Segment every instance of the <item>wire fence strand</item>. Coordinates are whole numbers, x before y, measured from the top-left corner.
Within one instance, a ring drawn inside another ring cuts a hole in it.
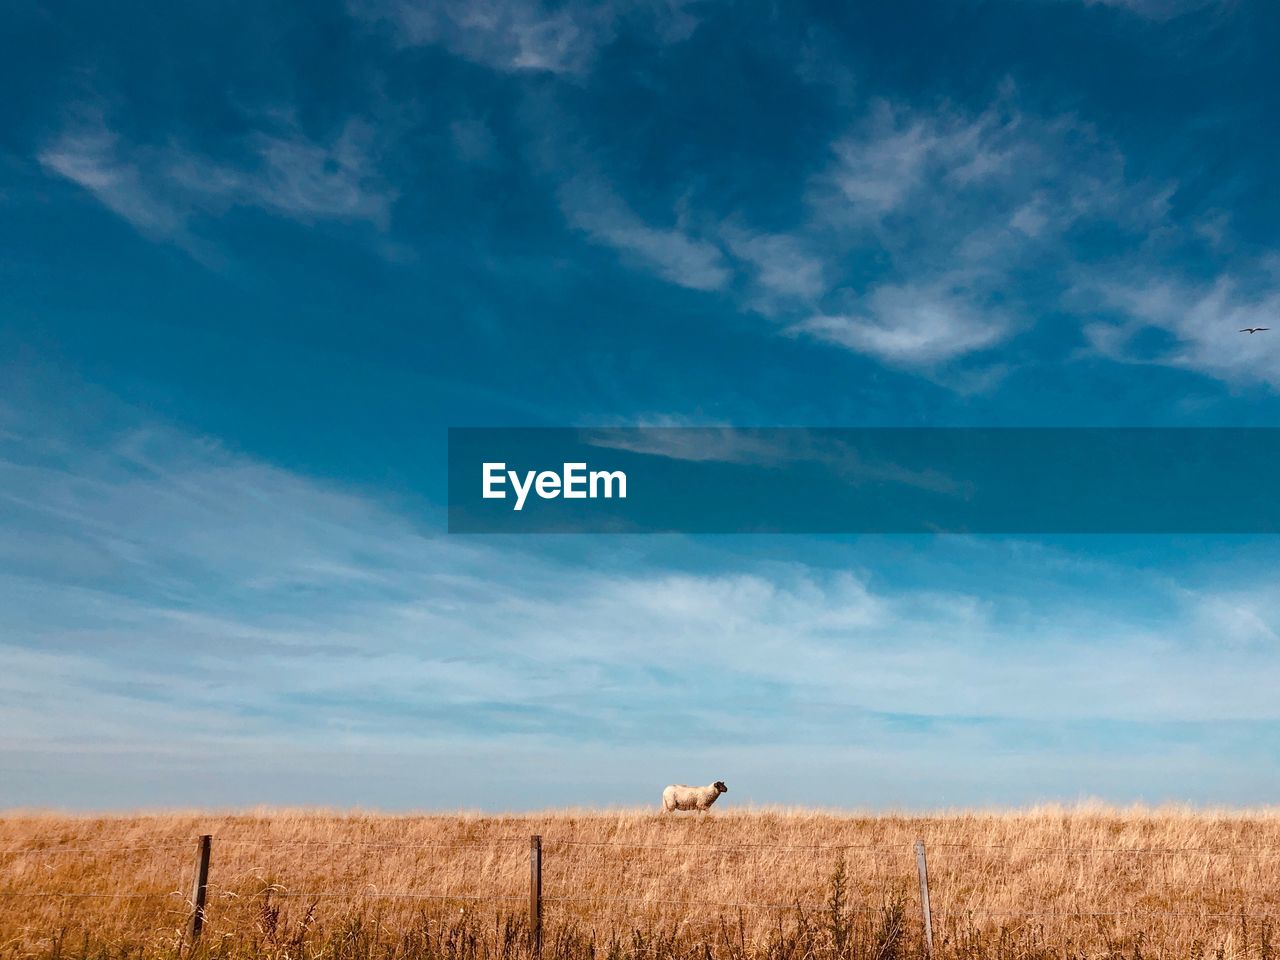
[[[260,840],[236,838],[221,838],[214,836],[214,843],[226,845],[242,845],[273,848],[348,847],[358,847],[362,849],[462,849],[466,848],[485,849],[508,843],[528,843],[528,837],[500,837],[477,841],[444,842],[426,841],[416,843],[368,841],[326,840],[309,841],[277,840]]]
[[[50,891],[0,891],[0,897],[31,898],[83,898],[128,899],[140,900],[149,899],[164,899],[175,898],[184,896],[178,891],[143,893],[110,892]]]
[[[1217,849],[1213,848],[1139,848],[1117,847],[1057,847],[941,842],[928,842],[929,849],[947,849],[997,851],[1007,853],[1023,852],[1027,853],[1050,854],[1076,853],[1086,855],[1095,854],[1157,856],[1222,856],[1243,859],[1249,859],[1280,856],[1280,848]]]
[[[543,837],[544,845],[587,847],[611,847],[653,850],[663,849],[680,850],[687,849],[739,851],[802,851],[806,852],[825,851],[856,851],[886,854],[900,854],[898,850],[891,848],[852,844],[794,845],[690,843],[665,844],[621,841],[592,841]]]
[[[671,906],[728,909],[751,908],[759,909],[810,910],[815,911],[825,909],[825,905],[809,903],[777,903],[746,901],[741,902],[719,901],[679,900],[632,897],[589,897],[543,897],[543,903],[603,903],[651,906]],[[849,909],[850,913],[863,912],[858,909]]]
[[[1151,911],[1138,909],[1102,911],[1004,911],[976,909],[963,911],[952,911],[934,910],[935,919],[947,920],[981,918],[1043,918],[1066,919],[1097,918],[1138,918],[1146,920],[1183,919],[1208,920],[1237,920],[1242,919],[1257,920],[1280,919],[1280,913],[1223,913],[1207,913],[1184,911]]]
[[[181,851],[195,842],[196,838],[190,840],[172,843],[150,844],[135,846],[97,847],[54,847],[8,848],[0,849],[0,856],[71,855],[79,855],[105,853],[117,853],[150,852],[158,850]]]
[[[495,895],[437,894],[415,891],[328,891],[293,891],[270,888],[265,888],[248,895],[249,898],[268,897],[307,900],[332,899],[399,899],[433,901],[518,902],[526,902],[528,897]]]

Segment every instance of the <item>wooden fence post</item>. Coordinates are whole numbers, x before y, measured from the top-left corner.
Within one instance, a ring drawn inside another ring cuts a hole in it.
[[[188,938],[193,945],[199,939],[204,922],[211,849],[211,835],[201,835],[197,845],[197,859],[191,899],[193,911],[190,918],[188,928]]]
[[[535,956],[540,956],[542,947],[542,839],[540,835],[532,835],[530,839],[530,869],[529,910],[530,932],[529,940],[531,953]]]
[[[928,881],[926,852],[924,841],[920,839],[915,842],[915,853],[920,889],[921,903],[926,956],[933,957],[933,941],[930,896]]]

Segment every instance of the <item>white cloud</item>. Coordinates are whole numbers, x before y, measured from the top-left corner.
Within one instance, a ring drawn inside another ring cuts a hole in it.
[[[191,249],[194,245],[192,221],[201,215],[218,215],[233,207],[256,207],[310,224],[319,220],[364,221],[385,227],[394,193],[376,169],[373,130],[362,122],[351,120],[326,143],[310,139],[289,119],[276,118],[244,141],[244,158],[238,162],[206,156],[176,143],[149,145],[128,143],[108,126],[101,113],[86,109],[38,153],[38,160],[47,171],[78,184],[149,238],[172,240]]]
[[[583,431],[584,443],[607,449],[619,449],[642,454],[692,462],[777,463],[790,452],[779,447],[776,439],[750,430],[731,427],[706,427],[690,429],[688,424],[678,424],[667,418],[656,422],[637,424],[644,428],[636,431],[626,428],[615,430]]]
[[[821,250],[829,262],[857,253],[884,264],[868,280],[828,290],[812,312],[784,326],[787,335],[810,337],[902,367],[931,371],[997,345],[1030,323],[1031,305],[1018,301],[1016,271],[1038,261],[1043,285],[1055,282],[1046,262],[1071,263],[1069,232],[1083,223],[1137,236],[1147,234],[1166,217],[1171,186],[1129,182],[1121,153],[1075,117],[1037,117],[1019,110],[1013,88],[1007,84],[990,106],[976,115],[944,105],[929,112],[881,101],[847,134],[831,144],[832,164],[809,183],[810,219],[789,236],[809,250]],[[994,368],[963,380],[981,385],[1000,372]],[[830,266],[816,276],[837,277]]]
[[[929,112],[886,102],[878,103],[855,129],[832,144],[833,163],[810,186],[815,219],[837,226],[874,226],[877,238],[894,254],[972,249],[988,267],[996,263],[996,239],[1000,257],[1018,253],[1018,243],[1055,240],[1081,221],[1094,221],[1128,231],[1147,231],[1166,216],[1172,185],[1130,181],[1126,174],[1124,155],[1089,124],[1072,115],[1049,117],[1028,114],[1019,108],[1015,89],[1008,83],[986,109],[976,115],[943,105]]]
[[[1224,0],[1083,0],[1087,6],[1119,7],[1144,18],[1160,21],[1166,21],[1211,6],[1221,5]]]
[[[918,124],[903,130],[886,130],[876,136],[855,140],[841,140],[832,146],[838,162],[831,179],[842,197],[850,202],[855,210],[871,216],[882,216],[899,207],[923,180],[925,165],[934,146],[934,139]]]
[[[725,241],[733,255],[748,266],[758,287],[766,309],[773,303],[785,304],[791,301],[812,301],[827,290],[826,267],[824,260],[809,250],[801,239],[793,235],[752,232],[733,224],[727,224],[722,230]]]
[[[716,290],[728,284],[731,274],[719,247],[690,235],[676,227],[654,227],[640,219],[614,192],[608,184],[598,178],[579,175],[564,183],[560,189],[561,204],[568,221],[596,241],[621,251],[668,281],[684,287],[700,290]]]
[[[580,6],[555,10],[524,0],[457,0],[422,2],[415,0],[353,2],[352,11],[367,19],[387,19],[397,28],[401,42],[410,45],[443,44],[460,56],[502,70],[539,70],[565,72],[582,68],[613,29],[611,15],[593,15],[590,7]]]
[[[74,126],[39,152],[38,160],[46,169],[75,183],[92,193],[103,205],[135,226],[143,234],[153,238],[172,236],[183,229],[183,217],[171,204],[143,183],[144,176],[137,163],[125,156],[118,136],[100,122]]]
[[[688,37],[697,26],[698,18],[687,9],[691,4],[684,0],[650,3],[625,0],[597,3],[574,0],[562,4],[525,0],[349,0],[351,14],[368,21],[390,23],[399,43],[408,46],[441,45],[457,56],[499,71],[575,74],[589,70],[602,47],[610,43],[622,19],[642,19],[648,32],[663,42],[677,42]]]
[[[1086,325],[1085,334],[1092,348],[1104,356],[1125,362],[1154,363],[1201,372],[1232,383],[1261,383],[1280,388],[1280,322],[1280,287],[1273,281],[1247,283],[1228,274],[1200,283],[1140,272],[1134,276],[1102,280],[1085,279],[1076,287],[1075,298],[1081,313],[1113,312],[1119,315],[1118,321],[1096,320]],[[1248,327],[1272,327],[1270,332],[1251,335],[1237,332]],[[1142,334],[1152,332],[1163,335],[1155,343]]]
[[[846,202],[832,213],[836,218],[847,215],[866,220],[880,220],[907,206],[926,188],[935,195],[941,186],[948,192],[979,186],[992,178],[1007,179],[1017,161],[1024,160],[1032,144],[1021,135],[1019,119],[1001,100],[979,115],[972,116],[942,108],[934,112],[921,113],[880,100],[856,130],[836,140],[831,147],[836,162],[817,182],[823,204],[831,201],[821,188],[826,187]]]
[[[1230,646],[1253,646],[1271,653],[1280,651],[1280,605],[1272,591],[1222,590],[1203,594],[1188,594],[1186,601],[1194,631],[1209,643]]]
[[[840,315],[817,315],[791,325],[787,331],[792,335],[803,335],[877,358],[887,363],[914,367],[935,365],[996,344],[1007,336],[1010,325],[998,310],[974,304],[966,291],[944,287],[918,288],[906,286],[876,287],[865,300],[864,312]]]
[[[372,130],[365,124],[354,121],[348,123],[330,143],[320,144],[292,130],[283,135],[260,135],[253,144],[262,160],[261,173],[246,184],[246,196],[257,199],[262,205],[302,220],[332,219],[361,220],[385,224],[393,193],[380,178],[373,161]]]
[[[1038,116],[1021,110],[1013,84],[1006,82],[986,108],[976,113],[943,103],[929,109],[878,101],[849,130],[825,145],[830,160],[800,186],[801,214],[794,224],[760,229],[745,210],[711,210],[693,187],[664,202],[678,213],[667,222],[640,215],[614,184],[626,180],[601,174],[602,157],[579,145],[564,147],[565,117],[544,100],[530,114],[539,129],[558,131],[542,140],[540,157],[549,179],[568,166],[589,171],[557,181],[565,220],[597,242],[618,249],[632,265],[683,287],[727,291],[740,309],[764,315],[786,336],[803,336],[929,376],[949,387],[971,392],[988,389],[1007,372],[1008,364],[977,355],[1032,326],[1036,315],[1073,282],[1073,231],[1087,228],[1142,243],[1166,227],[1173,185],[1131,179],[1119,148],[1074,115]],[[1035,291],[1024,296],[1026,273],[1036,271]],[[648,196],[647,211],[663,204]]]

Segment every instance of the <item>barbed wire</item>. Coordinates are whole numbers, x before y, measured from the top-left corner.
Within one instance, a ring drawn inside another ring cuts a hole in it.
[[[946,841],[926,842],[927,849],[989,851],[1009,853],[1163,856],[1217,856],[1250,859],[1280,856],[1280,848],[1223,849],[1219,848],[1056,846],[1005,844],[981,844]],[[859,844],[745,844],[694,842],[663,843],[617,840],[589,840],[543,836],[543,846],[585,847],[660,850],[700,849],[705,850],[779,852],[858,852],[882,855],[901,855],[906,847]],[[269,848],[358,847],[365,849],[485,849],[508,843],[528,843],[529,836],[503,836],[464,841],[438,841],[402,842],[347,840],[276,840],[212,835],[215,844]],[[199,836],[185,839],[126,846],[22,847],[0,848],[0,856],[17,856],[139,853],[162,850],[177,851],[198,841]]]
[[[528,837],[502,837],[478,841],[441,842],[427,841],[416,843],[369,841],[323,840],[314,841],[260,840],[236,838],[220,838],[214,835],[213,843],[225,845],[244,845],[257,847],[300,848],[321,846],[326,847],[356,846],[365,849],[411,849],[415,850],[432,849],[487,849],[501,844],[515,842],[528,843]]]
[[[747,908],[764,909],[809,910],[817,911],[827,909],[826,905],[796,902],[786,903],[678,900],[626,897],[590,897],[543,897],[543,903],[603,903],[636,904],[647,906],[672,906],[729,909]],[[846,908],[847,913],[871,912],[859,908]]]
[[[0,897],[35,898],[94,898],[117,899],[165,899],[185,896],[179,891],[139,893],[101,892],[60,891],[0,891]]]
[[[937,918],[950,919],[981,917],[986,918],[1042,918],[1065,919],[1098,918],[1129,918],[1149,920],[1176,919],[1219,920],[1256,919],[1280,919],[1280,913],[1209,913],[1189,911],[1151,911],[1135,908],[1125,910],[1099,911],[1095,910],[1079,911],[999,911],[980,909],[960,911],[937,910],[933,911]]]
[[[508,842],[528,842],[528,837],[504,837],[481,841],[455,842],[387,843],[383,842],[334,840],[313,841],[263,840],[240,838],[220,838],[215,835],[212,841],[218,845],[248,846],[266,848],[289,848],[353,846],[363,849],[486,849]],[[0,848],[0,856],[86,855],[97,854],[121,854],[164,850],[181,852],[198,841],[198,836],[188,840],[135,846],[63,847]]]
[[[595,847],[618,847],[630,849],[705,849],[728,850],[781,851],[857,851],[890,854],[898,854],[903,852],[896,848],[870,846],[859,844],[799,845],[693,843],[657,844],[642,842],[577,840],[543,837],[544,846],[549,845]]]
[[[239,896],[232,891],[223,891],[217,895],[224,899],[252,899],[269,896],[293,899],[381,899],[388,898],[447,901],[484,901],[527,902],[527,896],[450,894],[433,894],[414,891],[380,891],[358,890],[334,891],[294,891],[272,887],[268,887]],[[0,897],[39,898],[163,899],[180,898],[189,905],[189,900],[179,891],[140,893],[119,893],[45,890],[47,891],[0,891]]]
[[[157,844],[155,843],[136,846],[76,847],[60,847],[8,848],[0,849],[0,856],[7,855],[15,856],[107,853],[124,853],[163,850],[178,851],[195,842],[194,838],[190,841]]]
[[[1102,919],[1129,918],[1149,920],[1191,919],[1201,921],[1280,920],[1279,912],[1150,911],[1139,908],[1123,910],[993,910],[984,908],[942,909],[933,911],[939,922],[981,919]],[[313,900],[330,899],[396,899],[445,902],[524,902],[528,897],[518,895],[436,894],[418,891],[316,890],[295,891],[272,886],[248,893],[244,899],[272,896],[283,899]],[[718,901],[631,897],[582,896],[543,897],[543,904],[601,903],[710,909],[758,909],[820,912],[830,908],[828,904],[808,902]],[[123,899],[127,900],[180,899],[185,905],[188,901],[180,891],[133,893],[44,890],[40,891],[0,891],[0,897],[63,899]],[[849,914],[875,915],[879,912],[872,908],[846,906],[843,911]],[[223,897],[237,897],[233,892],[225,891]]]
[[[447,894],[435,894],[412,891],[294,891],[269,887],[249,894],[248,898],[272,896],[291,899],[398,899],[446,901],[489,902],[527,902],[528,896]]]
[[[926,842],[926,849],[954,849],[1050,854],[1078,853],[1083,854],[1107,854],[1157,856],[1202,855],[1232,857],[1243,859],[1255,859],[1280,855],[1280,848],[1251,848],[1240,850],[1205,848],[1075,847],[1058,847],[988,844],[975,844],[951,842]]]

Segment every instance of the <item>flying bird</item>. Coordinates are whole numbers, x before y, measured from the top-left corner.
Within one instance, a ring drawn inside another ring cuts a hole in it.
[[[1262,332],[1270,330],[1270,328],[1262,327],[1248,327],[1240,330],[1239,332],[1253,334],[1258,332]]]

